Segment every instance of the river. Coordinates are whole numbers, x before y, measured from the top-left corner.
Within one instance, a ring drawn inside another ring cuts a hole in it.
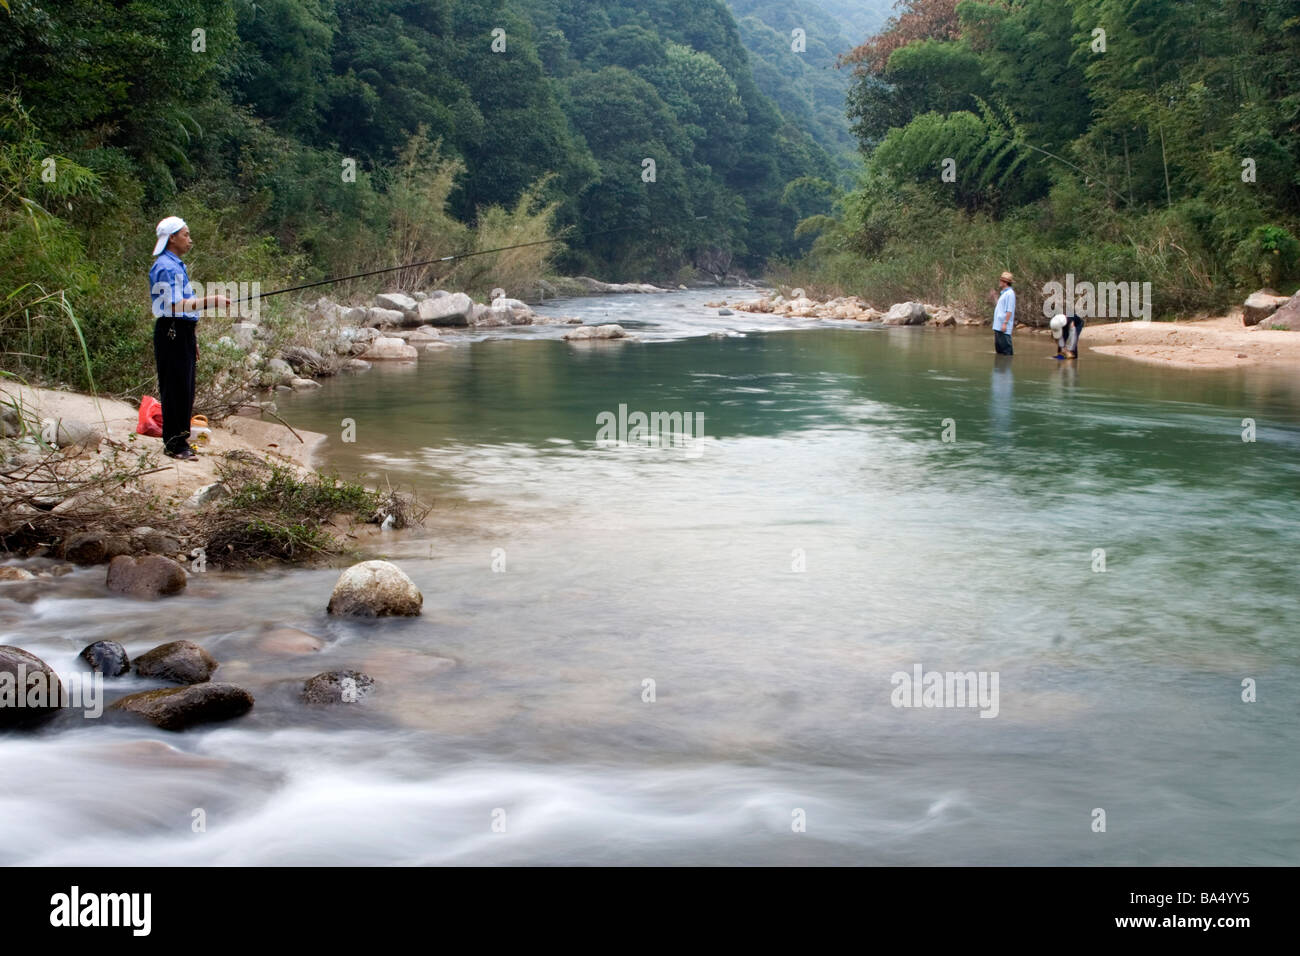
[[[988,330],[887,329],[742,314],[718,317],[701,305],[719,292],[570,299],[542,310],[625,325],[640,341],[569,345],[557,326],[449,336],[459,347],[278,397],[281,416],[330,436],[322,462],[342,474],[414,490],[434,504],[428,533],[382,537],[368,554],[395,560],[424,592],[424,616],[414,620],[343,621],[324,614],[337,568],[194,574],[185,596],[146,605],[107,595],[101,566],[0,590],[0,643],[24,646],[68,676],[86,642],[119,639],[133,656],[167,639],[197,639],[223,664],[215,677],[248,687],[258,702],[245,719],[171,734],[127,721],[63,715],[35,733],[0,735],[0,863],[41,865],[416,864],[1293,864],[1300,855],[1297,759],[1300,593],[1287,576],[1300,544],[1300,385],[1280,371],[1171,371],[1085,353],[1076,368],[1050,360],[1049,339],[1018,333],[1015,359],[995,358]],[[975,674],[997,693],[978,706],[898,706],[900,685],[917,670]],[[359,704],[308,710],[294,698],[303,678],[333,668],[359,668],[377,679],[376,695]],[[618,418],[680,411],[688,434],[671,443],[598,444],[599,422]],[[268,627],[298,627],[326,640],[318,654],[276,655],[262,645]],[[114,694],[147,686],[132,678],[108,684]]]

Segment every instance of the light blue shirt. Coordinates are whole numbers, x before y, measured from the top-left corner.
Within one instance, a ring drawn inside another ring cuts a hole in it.
[[[1009,286],[999,295],[992,326],[993,331],[1011,333],[1014,326],[1015,296],[1013,288]]]
[[[184,262],[169,250],[164,250],[155,260],[149,272],[153,316],[158,317],[168,317],[183,318],[196,321],[200,318],[198,310],[175,314],[174,309],[175,305],[184,299],[195,297],[195,291],[192,286]]]

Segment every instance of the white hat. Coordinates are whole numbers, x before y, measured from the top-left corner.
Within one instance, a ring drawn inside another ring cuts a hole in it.
[[[187,227],[184,220],[175,216],[170,216],[160,221],[156,227],[157,240],[152,254],[156,257],[163,251],[167,244],[170,236]]]
[[[1058,314],[1050,320],[1050,327],[1053,332],[1058,333],[1064,329],[1067,321],[1066,316],[1062,314]]]

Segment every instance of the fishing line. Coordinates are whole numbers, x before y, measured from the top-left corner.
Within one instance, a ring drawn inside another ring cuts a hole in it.
[[[263,299],[290,292],[377,275],[443,262],[449,262],[470,257],[495,253],[531,246],[564,241],[566,237],[558,236],[552,238],[521,243],[493,249],[476,251],[424,260],[340,277],[334,277],[259,294],[259,298]],[[641,228],[641,224],[634,224],[590,233],[586,239],[634,228]],[[708,219],[708,216],[698,216],[696,220]],[[248,300],[240,300],[232,305],[238,305]]]

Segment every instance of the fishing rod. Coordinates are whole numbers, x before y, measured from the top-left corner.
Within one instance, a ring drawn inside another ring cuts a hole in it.
[[[424,260],[340,277],[332,277],[321,280],[258,294],[261,299],[290,292],[372,276],[427,265],[445,262],[543,244],[563,241],[568,237],[558,236],[551,238],[510,245],[493,249],[476,251]],[[590,238],[633,228],[642,228],[640,223],[600,231],[586,236]],[[245,300],[240,299],[231,306],[241,305]],[[696,221],[707,219],[707,216],[697,216]]]

